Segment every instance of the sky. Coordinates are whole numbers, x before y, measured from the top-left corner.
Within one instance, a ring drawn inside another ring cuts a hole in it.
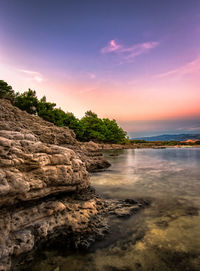
[[[200,133],[200,0],[55,0],[0,0],[0,79],[8,82],[15,90],[20,92],[25,91],[29,88],[36,90],[38,97],[46,96],[49,101],[54,102],[65,111],[73,112],[78,118],[82,117],[87,110],[92,110],[101,118],[108,117],[117,121],[121,127],[127,131],[130,137],[148,136],[161,134]]]

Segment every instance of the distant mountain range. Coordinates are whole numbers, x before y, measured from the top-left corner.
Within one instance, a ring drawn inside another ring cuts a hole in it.
[[[192,140],[199,139],[200,139],[200,134],[178,134],[172,135],[168,134],[164,134],[164,135],[155,136],[147,137],[134,138],[132,139],[151,141],[149,142],[154,141],[185,141],[189,139],[194,139]]]

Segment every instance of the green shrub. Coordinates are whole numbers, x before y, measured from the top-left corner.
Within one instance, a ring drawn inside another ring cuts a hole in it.
[[[15,106],[16,106],[22,110],[23,110],[31,114],[35,114],[37,113],[37,109],[38,101],[36,94],[36,93],[37,92],[30,89],[29,90],[21,94],[17,93],[15,99]]]
[[[10,100],[12,102],[14,101],[15,95],[14,91],[11,86],[6,83],[5,81],[1,80],[0,81],[0,98],[2,98]]]

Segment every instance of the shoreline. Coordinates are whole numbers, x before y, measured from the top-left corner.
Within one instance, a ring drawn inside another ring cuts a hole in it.
[[[2,180],[0,187],[0,259],[0,270],[8,271],[13,270],[21,270],[27,262],[32,260],[32,254],[42,246],[64,239],[65,243],[77,248],[81,247],[86,248],[100,238],[104,238],[109,231],[109,217],[130,217],[150,204],[139,199],[127,199],[123,201],[117,200],[112,201],[102,198],[91,188],[90,177],[89,173],[107,168],[111,165],[104,157],[98,144],[91,142],[82,143],[77,141],[73,132],[68,127],[59,127],[42,119],[38,116],[32,115],[15,107],[8,100],[0,99],[0,176]]]
[[[145,146],[144,144],[129,144],[125,145],[121,144],[98,144],[100,150],[106,150],[129,149],[166,149],[168,148],[173,149],[182,148],[180,149],[196,148],[200,148],[200,145],[176,145],[172,146],[168,145],[159,145],[161,146],[155,145],[149,145]]]

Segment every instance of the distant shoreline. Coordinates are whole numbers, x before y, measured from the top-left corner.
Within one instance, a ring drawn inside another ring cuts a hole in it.
[[[168,149],[166,148],[174,149],[179,148],[183,149],[194,148],[200,148],[200,145],[179,145],[169,146],[161,145],[159,146],[151,144],[145,146],[144,144],[99,144],[100,149],[105,150],[129,149]]]

